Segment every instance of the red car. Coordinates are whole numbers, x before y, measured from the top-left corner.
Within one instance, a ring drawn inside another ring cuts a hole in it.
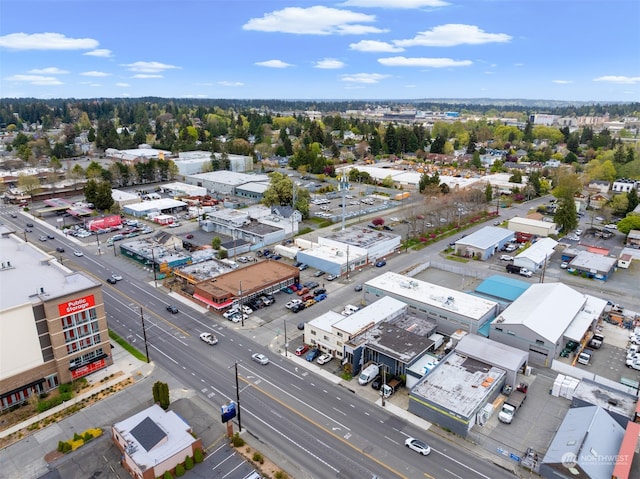
[[[298,356],[301,356],[306,353],[309,349],[307,345],[304,345],[299,347],[295,350],[295,354]]]
[[[309,289],[305,287],[297,291],[297,295],[302,296],[307,294],[308,292],[309,294]]]
[[[303,303],[304,302],[305,302],[310,299],[314,299],[314,296],[310,294],[307,295],[302,298]]]

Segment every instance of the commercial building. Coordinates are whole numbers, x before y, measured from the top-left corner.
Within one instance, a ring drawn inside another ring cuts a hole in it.
[[[603,313],[607,302],[592,296],[580,293],[561,283],[543,283],[532,285],[495,319],[491,322],[489,338],[528,352],[530,362],[548,367],[569,341],[582,342],[590,330],[594,330],[596,323]]]
[[[423,281],[418,280],[392,272],[387,272],[363,284],[363,289],[365,302],[369,304],[384,296],[388,296],[398,299],[408,305],[410,313],[420,317],[425,317],[436,321],[438,332],[443,334],[450,335],[459,330],[477,334],[495,318],[499,310],[499,306],[497,302]]]
[[[556,224],[527,218],[515,217],[508,221],[508,229],[517,233],[523,233],[527,235],[542,237],[547,237],[558,233]]]
[[[543,269],[547,260],[552,256],[558,243],[558,242],[550,238],[540,238],[527,249],[515,256],[513,264],[516,266],[524,267],[534,272],[538,271]]]
[[[174,199],[177,197],[181,198],[184,197],[204,197],[207,193],[206,188],[180,182],[173,182],[162,185],[160,188],[161,191],[174,197]]]
[[[215,277],[195,284],[193,292],[193,298],[205,306],[217,312],[222,312],[240,303],[263,295],[277,292],[299,281],[300,269],[281,262],[268,259]]]
[[[494,366],[488,361],[482,361],[459,353],[454,350],[442,360],[420,381],[412,388],[409,394],[409,411],[458,435],[466,437],[486,406],[494,401],[500,393],[505,383],[507,373],[504,369]]]
[[[354,226],[333,233],[326,236],[320,236],[317,243],[311,244],[309,248],[300,251],[297,256],[298,261],[303,262],[316,269],[338,276],[351,272],[389,256],[399,249],[401,237],[398,235],[362,227]]]
[[[617,263],[617,258],[589,251],[579,251],[575,257],[570,262],[566,271],[586,277],[606,281],[615,270]]]
[[[55,257],[22,240],[4,225],[0,225],[0,275],[2,287],[0,291],[0,409],[6,409],[26,401],[33,395],[40,394],[104,368],[112,364],[112,359],[102,293],[101,284],[83,273],[72,271],[60,264]]]
[[[175,471],[176,466],[184,462],[187,456],[193,457],[196,449],[203,449],[201,441],[192,435],[192,428],[179,415],[172,411],[165,411],[156,404],[112,426],[112,441],[121,452],[121,464],[134,479],[154,479],[158,477],[163,477],[166,471]]]
[[[155,214],[170,214],[174,215],[186,209],[188,203],[168,198],[155,199],[157,200],[144,201],[137,203],[126,204],[123,208],[123,213],[139,218],[146,217]]]
[[[211,194],[215,194],[219,196],[236,195],[236,188],[242,187],[252,183],[269,183],[270,179],[267,175],[255,174],[250,174],[223,170],[225,171],[218,171],[185,176],[185,182],[189,184],[200,186],[206,188],[207,192]]]
[[[457,240],[454,245],[455,254],[460,256],[482,260],[487,260],[502,249],[508,243],[514,240],[514,232],[503,228],[491,226],[488,226]]]

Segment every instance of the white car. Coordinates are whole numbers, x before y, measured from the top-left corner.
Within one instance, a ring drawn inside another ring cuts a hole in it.
[[[426,455],[430,454],[431,450],[429,446],[425,443],[415,438],[410,437],[405,440],[405,446],[421,454],[426,456]]]
[[[615,224],[608,224],[604,226],[606,227],[604,228],[611,229],[615,229],[613,230],[617,229],[617,225]]]
[[[569,263],[565,261],[561,263],[560,266],[561,269],[567,269],[569,264]]]
[[[640,370],[640,361],[634,361],[630,363],[628,361],[627,363],[627,367],[637,370]]]
[[[235,309],[231,309],[223,313],[223,317],[227,319],[229,319],[233,316],[239,313],[239,310]]]
[[[251,357],[253,361],[255,361],[262,365],[265,365],[269,363],[269,359],[264,355],[259,353],[253,353]]]
[[[211,345],[214,345],[218,343],[218,338],[214,335],[211,333],[207,332],[203,332],[199,336],[201,340]]]
[[[121,275],[117,274],[113,273],[115,274],[112,274],[111,276],[114,280],[119,281],[123,280],[123,277]]]
[[[247,315],[253,313],[253,308],[252,310],[249,306],[243,305],[242,308],[242,312]]]
[[[84,254],[80,251],[75,250],[73,254],[78,257],[82,257],[83,255]]]
[[[514,260],[513,256],[507,255],[501,255],[500,258],[501,261],[512,261]]]
[[[388,219],[390,219],[390,221],[395,222],[400,222],[400,219],[396,217],[392,217]]]
[[[303,302],[299,299],[294,299],[286,303],[285,307],[288,309],[291,309],[294,305],[302,303]]]
[[[320,355],[316,360],[318,364],[323,365],[331,361],[332,357],[330,354],[325,353],[325,354]]]

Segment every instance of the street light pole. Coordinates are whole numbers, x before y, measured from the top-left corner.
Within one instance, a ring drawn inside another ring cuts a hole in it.
[[[140,313],[142,325],[145,348],[147,363],[151,362],[150,361],[147,341],[145,324],[144,319],[142,306],[140,309]]]
[[[243,292],[242,289],[242,281],[240,281],[239,284],[239,306],[241,318],[241,326],[244,327],[244,312],[242,306],[243,306],[242,301]]]
[[[242,429],[241,424],[241,413],[240,400],[239,389],[238,368],[238,364],[237,360],[234,364],[235,368],[235,377],[236,389],[237,411],[239,431],[240,433]]]
[[[288,355],[288,351],[287,350],[288,346],[287,341],[286,320],[283,321],[284,327],[284,341],[285,357],[289,356]]]
[[[152,266],[154,278],[154,287],[157,288],[157,276],[156,272],[155,255],[155,244],[153,244],[151,249],[152,257]]]

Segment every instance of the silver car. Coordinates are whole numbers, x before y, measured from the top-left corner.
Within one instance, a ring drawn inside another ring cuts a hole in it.
[[[255,361],[262,365],[265,365],[269,363],[269,359],[264,355],[259,353],[253,353],[251,357],[253,361]]]

